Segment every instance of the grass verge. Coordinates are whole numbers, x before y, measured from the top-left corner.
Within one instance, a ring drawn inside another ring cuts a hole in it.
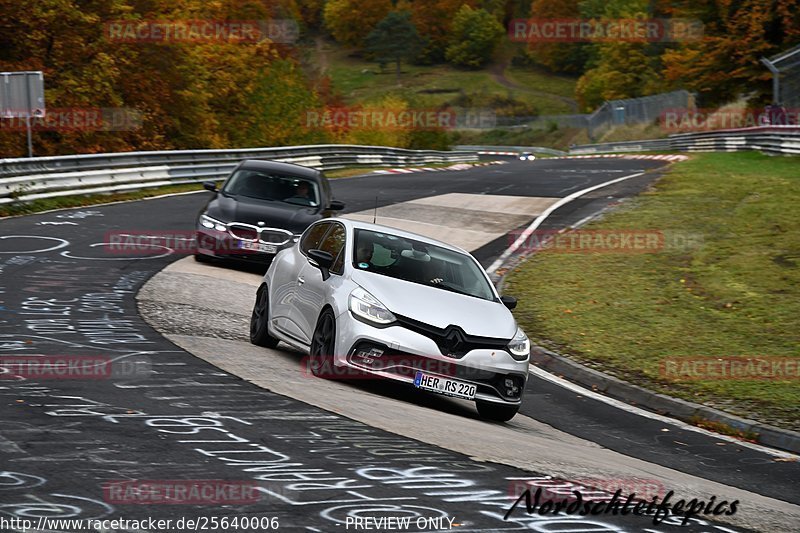
[[[605,218],[584,228],[602,230],[656,230],[675,238],[657,253],[538,253],[508,276],[505,291],[520,298],[516,317],[535,342],[625,380],[661,392],[789,429],[800,430],[800,387],[797,379],[740,380],[732,379],[682,380],[661,371],[666,358],[716,358],[746,356],[786,357],[800,365],[800,219],[795,208],[800,204],[800,158],[774,157],[750,152],[699,154],[677,165],[650,190],[627,202]],[[693,237],[695,246],[680,246],[681,237]]]
[[[197,183],[144,189],[121,193],[102,193],[87,195],[73,195],[61,197],[35,200],[34,201],[0,206],[0,217],[16,216],[37,213],[52,210],[88,206],[123,201],[138,200],[163,195],[202,190],[202,184]]]

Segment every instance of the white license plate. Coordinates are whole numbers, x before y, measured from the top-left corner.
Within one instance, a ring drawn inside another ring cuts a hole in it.
[[[450,396],[467,399],[474,399],[477,389],[476,385],[434,375],[426,374],[422,372],[417,372],[415,376],[414,385],[418,388]]]
[[[275,245],[256,242],[242,241],[240,244],[240,248],[246,250],[254,251],[273,254],[277,252],[277,246]]]

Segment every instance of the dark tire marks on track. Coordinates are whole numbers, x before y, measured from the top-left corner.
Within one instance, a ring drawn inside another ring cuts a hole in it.
[[[42,253],[36,250],[54,245],[58,240],[27,238],[0,240],[0,354],[4,356],[106,356],[140,361],[152,374],[87,380],[20,379],[0,380],[0,469],[0,511],[9,516],[168,518],[206,516],[279,516],[282,531],[336,531],[347,512],[439,516],[445,513],[464,525],[460,531],[499,531],[558,526],[544,517],[522,517],[515,523],[500,520],[510,502],[507,491],[512,478],[534,478],[544,475],[470,460],[465,456],[387,433],[255,387],[183,352],[156,333],[138,317],[133,295],[143,282],[174,258],[120,260],[97,246],[109,230],[189,230],[206,195],[198,194],[0,220],[1,235],[43,236],[69,242],[63,248]],[[351,212],[373,207],[377,192],[379,206],[449,192],[485,193],[505,187],[501,194],[549,196],[565,189],[574,177],[515,164],[466,171],[335,180],[332,186]],[[248,504],[163,506],[127,505],[105,501],[104,483],[123,480],[211,479],[250,480],[260,475],[261,500]],[[591,170],[580,178],[595,183],[658,165],[647,161],[583,161],[570,167]],[[645,530],[651,522],[630,517],[604,517],[599,520],[565,520],[577,531],[584,530],[629,531]],[[537,411],[559,412],[565,397],[555,389],[544,398],[535,396],[545,389],[534,380],[531,384]],[[569,417],[551,423],[567,432],[577,431]],[[680,531],[714,531],[715,527],[696,525]],[[565,162],[545,162],[541,169],[556,169]],[[674,467],[668,453],[656,462]],[[591,439],[606,445],[602,434]],[[748,490],[763,492],[763,487],[747,486]],[[679,530],[662,524],[659,531]],[[614,416],[600,422],[611,424]]]

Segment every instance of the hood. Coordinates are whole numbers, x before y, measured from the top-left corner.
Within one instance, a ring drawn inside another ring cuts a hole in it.
[[[510,339],[514,336],[517,326],[512,314],[502,303],[459,294],[449,291],[359,270],[354,270],[351,279],[381,301],[391,312],[443,329],[450,325],[458,325],[469,335]]]
[[[263,222],[265,227],[275,227],[289,230],[295,233],[301,233],[312,223],[322,218],[320,207],[309,207],[294,205],[276,201],[266,201],[243,197],[227,197],[221,194],[217,194],[216,198],[212,199],[207,206],[205,213],[209,216],[224,222],[240,222],[257,226],[259,222]]]

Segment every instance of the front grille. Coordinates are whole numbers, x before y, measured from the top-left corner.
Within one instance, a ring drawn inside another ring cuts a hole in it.
[[[260,241],[264,243],[280,245],[286,243],[292,236],[292,234],[288,232],[282,232],[276,231],[272,229],[262,229],[260,233]]]
[[[427,337],[435,342],[442,355],[459,359],[474,349],[505,350],[511,339],[506,339],[467,335],[460,327],[451,325],[443,329],[418,321],[406,317],[395,315],[399,324],[403,327]]]
[[[479,392],[508,401],[519,401],[524,390],[526,380],[525,375],[497,373],[487,369],[470,367],[390,349],[385,345],[369,341],[358,341],[348,353],[348,361],[366,370],[385,372],[413,379],[417,371],[439,375],[476,384]],[[511,380],[511,387],[506,385],[506,380]]]
[[[262,227],[240,222],[232,222],[227,225],[229,234],[237,239],[254,242],[258,241],[267,244],[272,244],[278,246],[284,245],[292,240],[293,236],[293,232],[279,228]]]
[[[256,241],[258,238],[258,231],[254,228],[242,225],[237,225],[231,224],[229,227],[229,231],[231,235],[239,239],[250,241]]]

